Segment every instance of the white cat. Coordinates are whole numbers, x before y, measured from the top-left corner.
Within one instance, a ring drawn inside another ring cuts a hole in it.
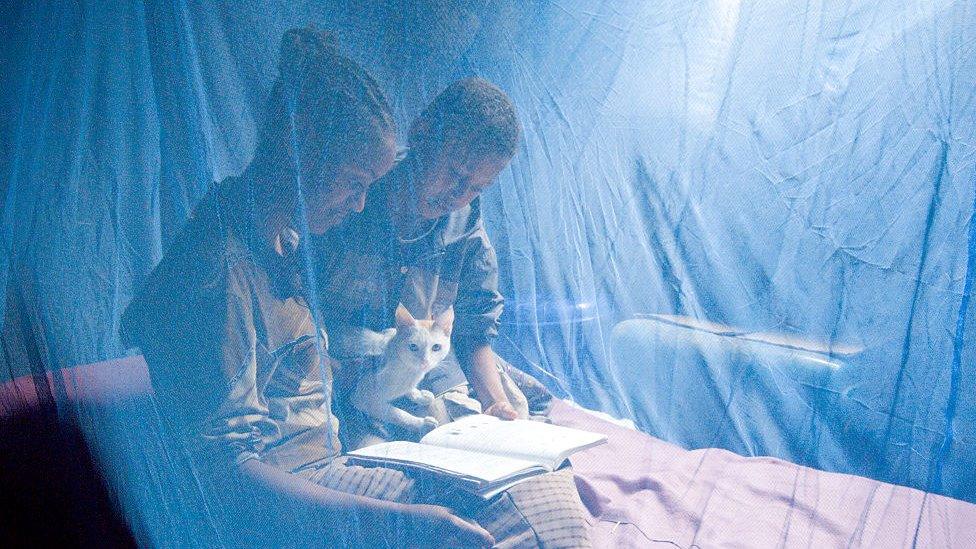
[[[438,421],[433,417],[419,417],[393,405],[392,401],[404,396],[417,405],[427,406],[435,399],[431,391],[419,390],[417,386],[427,373],[445,358],[450,348],[450,339],[454,318],[453,308],[449,308],[431,320],[416,320],[401,303],[395,313],[396,329],[373,334],[381,340],[370,342],[371,346],[386,343],[379,367],[365,371],[357,382],[351,397],[351,403],[359,410],[377,420],[424,433],[438,426]]]

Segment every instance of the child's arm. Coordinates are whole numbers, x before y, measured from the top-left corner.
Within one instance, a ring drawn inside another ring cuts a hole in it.
[[[489,345],[485,344],[467,350],[463,345],[456,350],[460,364],[484,409],[484,413],[508,420],[516,419],[518,414],[509,401],[502,386],[500,376],[496,365],[494,353]]]

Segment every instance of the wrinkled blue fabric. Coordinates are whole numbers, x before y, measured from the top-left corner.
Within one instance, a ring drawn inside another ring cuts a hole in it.
[[[386,89],[402,129],[448,82],[476,74],[498,83],[515,100],[526,132],[517,158],[483,197],[486,220],[499,257],[507,306],[499,352],[565,397],[634,421],[644,431],[689,448],[721,446],[746,455],[771,455],[817,468],[858,474],[976,502],[976,308],[971,297],[976,276],[976,50],[976,6],[964,0],[859,0],[547,1],[189,2],[16,2],[6,5],[2,26],[2,243],[0,287],[21,268],[35,285],[49,346],[49,367],[58,368],[124,355],[117,333],[119,315],[209,184],[241,171],[253,153],[257,121],[276,71],[278,40],[285,29],[310,23],[335,31],[344,50],[368,67]],[[820,351],[749,338],[758,333],[806,343]],[[163,524],[164,508],[137,511]],[[696,328],[677,324],[661,316],[697,319]]]

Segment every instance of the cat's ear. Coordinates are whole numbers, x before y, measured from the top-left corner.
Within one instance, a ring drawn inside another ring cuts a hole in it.
[[[450,335],[451,333],[455,317],[453,305],[438,315],[434,317],[433,321],[434,325],[442,330],[445,334]]]
[[[411,314],[402,304],[399,304],[395,312],[395,322],[398,327],[415,327],[417,321]]]

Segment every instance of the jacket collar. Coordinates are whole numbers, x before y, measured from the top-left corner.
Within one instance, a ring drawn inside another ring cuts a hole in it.
[[[290,225],[273,231],[262,224],[254,206],[254,191],[245,180],[237,178],[228,178],[219,184],[218,197],[221,218],[227,221],[234,232],[254,259],[268,275],[271,288],[277,298],[302,297],[302,237]]]

